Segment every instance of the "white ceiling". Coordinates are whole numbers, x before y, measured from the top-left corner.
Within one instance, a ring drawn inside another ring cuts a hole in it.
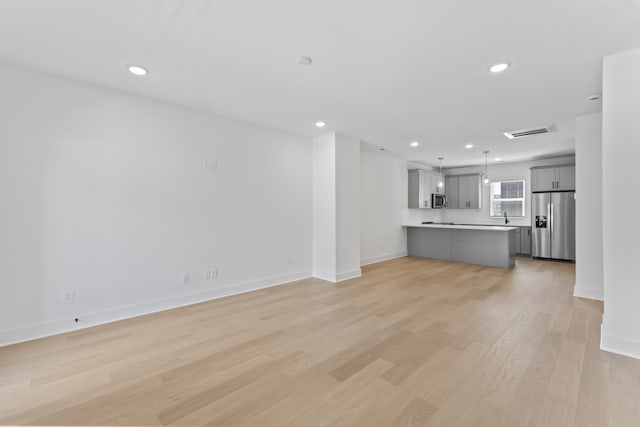
[[[640,2],[633,0],[464,0],[439,2],[419,0],[75,0],[0,0],[0,60],[301,134],[315,135],[334,130],[349,134],[408,159],[436,165],[438,156],[444,156],[446,167],[483,163],[482,148],[510,162],[574,152],[573,119],[581,113],[600,108],[585,101],[588,94],[601,91],[601,57],[640,46]],[[510,142],[500,134],[505,130],[555,122],[559,132]],[[124,66],[137,63],[150,69],[150,74],[142,78],[129,75]],[[487,65],[506,60],[514,65],[501,75],[487,72]],[[300,67],[295,59],[302,54],[313,58],[312,66]],[[322,132],[313,126],[320,118],[329,124]],[[407,145],[415,138],[423,143],[417,150]],[[478,148],[465,151],[463,145],[471,140]]]

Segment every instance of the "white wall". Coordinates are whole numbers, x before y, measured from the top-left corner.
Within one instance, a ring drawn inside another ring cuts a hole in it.
[[[634,176],[638,175],[638,161],[640,154],[640,48],[604,58],[603,77],[603,227],[603,248],[604,308],[602,344],[603,349],[640,358],[640,264],[637,259],[638,243],[640,239],[640,229],[635,227],[640,209],[640,199],[637,195]]]
[[[531,220],[530,204],[531,196],[531,179],[530,168],[537,166],[567,164],[574,163],[574,157],[557,158],[540,160],[526,162],[493,164],[489,164],[488,169],[488,174],[491,181],[521,180],[525,180],[525,217],[513,217],[509,219],[510,221],[509,225],[514,225],[531,226]],[[478,210],[456,209],[446,209],[442,210],[442,219],[447,222],[450,221],[458,223],[485,224],[504,224],[504,217],[495,218],[490,216],[490,190],[489,185],[482,184],[482,209]],[[484,171],[484,165],[474,167],[447,169],[445,173],[448,175],[452,175],[472,173],[480,173]]]
[[[310,276],[312,265],[311,143],[308,139],[106,89],[7,66],[0,66],[0,206],[0,269],[3,278],[0,288],[0,344],[78,327],[72,319],[80,317],[80,327]],[[75,289],[75,304],[62,304],[63,291]],[[218,279],[204,281],[204,270],[218,268]],[[217,162],[217,172],[206,171],[205,161]],[[190,272],[190,285],[181,285],[181,274]]]
[[[363,150],[360,153],[360,181],[361,187],[360,198],[361,238],[360,253],[362,265],[407,255],[406,229],[402,227],[402,217],[401,212],[407,208],[408,198],[408,183],[407,162]]]
[[[576,118],[576,192],[577,196],[576,201],[576,283],[574,289],[574,296],[603,300],[603,288],[602,205],[602,114],[597,113]]]
[[[361,276],[360,263],[360,193],[361,189],[360,182],[360,140],[339,133],[335,135],[336,171],[336,248],[337,254],[336,271],[337,281]]]
[[[335,280],[335,274],[337,266],[336,239],[336,202],[335,193],[336,183],[335,160],[335,135],[331,133],[313,138],[313,261],[313,276],[327,280]]]
[[[335,282],[361,276],[360,263],[360,140],[336,132],[313,138],[313,275],[318,278]]]

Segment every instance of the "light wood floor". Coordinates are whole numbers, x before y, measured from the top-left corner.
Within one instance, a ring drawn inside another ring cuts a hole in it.
[[[299,426],[320,425],[389,426],[394,425],[463,426],[640,426],[640,361],[599,351],[602,303],[572,297],[575,272],[572,264],[518,259],[514,270],[483,267],[406,257],[365,267],[363,277],[336,285],[313,279],[8,347],[0,348],[0,424],[205,425]]]

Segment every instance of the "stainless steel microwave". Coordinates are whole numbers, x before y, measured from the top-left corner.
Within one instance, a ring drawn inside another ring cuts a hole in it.
[[[445,206],[446,200],[445,195],[441,194],[432,193],[431,198],[431,199],[432,208],[438,209],[439,208],[444,208]]]

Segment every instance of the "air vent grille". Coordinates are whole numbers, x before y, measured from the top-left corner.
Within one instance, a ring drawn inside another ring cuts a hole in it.
[[[528,136],[542,134],[551,132],[555,130],[555,126],[551,123],[550,125],[533,127],[515,130],[509,131],[503,133],[507,138],[511,139],[515,139],[522,138]]]

